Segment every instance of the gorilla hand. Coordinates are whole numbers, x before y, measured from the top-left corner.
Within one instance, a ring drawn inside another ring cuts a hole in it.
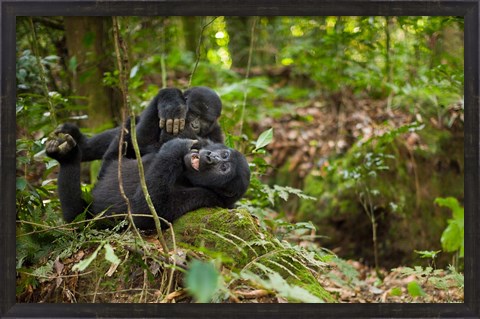
[[[183,131],[185,127],[185,123],[187,111],[187,107],[182,93],[180,90],[171,88],[173,89],[161,89],[157,97],[158,97],[157,104],[159,120],[159,127],[166,130],[166,132],[172,134],[176,135]]]
[[[177,138],[169,141],[162,145],[159,151],[159,153],[165,154],[163,155],[169,158],[164,160],[168,162],[168,159],[172,159],[176,160],[183,157],[193,149],[197,149],[201,148],[202,143],[197,140],[191,139]]]

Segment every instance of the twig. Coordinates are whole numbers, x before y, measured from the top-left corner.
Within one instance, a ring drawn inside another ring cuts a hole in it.
[[[131,125],[130,130],[132,142],[137,160],[141,186],[148,206],[153,217],[158,236],[165,253],[168,253],[168,248],[161,229],[160,219],[153,205],[146,185],[144,169],[136,135],[135,115],[129,103],[128,94],[127,74],[126,70],[128,63],[127,52],[125,44],[121,39],[119,33],[119,27],[117,18],[113,17],[114,32],[115,40],[115,49],[116,51],[118,68],[120,73],[120,84],[122,92],[124,104],[130,114],[130,121]],[[133,222],[133,217],[130,217],[132,224]],[[121,48],[122,52],[119,52]],[[130,211],[128,215],[131,215]]]
[[[100,277],[98,281],[97,282],[93,296],[92,303],[95,303],[97,295],[98,295],[98,292],[101,281],[103,277],[101,274]]]
[[[126,250],[141,257],[147,257],[144,251],[140,249],[127,245],[124,245],[125,250]],[[161,262],[167,264],[172,264],[172,260],[162,255],[157,255],[155,256],[148,256],[152,259],[157,262]],[[187,270],[188,269],[184,264],[180,263],[174,259],[173,262],[174,266],[175,266],[183,270]]]
[[[32,276],[32,277],[48,279],[52,280],[58,278],[72,278],[81,276],[85,276],[93,273],[95,271],[90,271],[79,273],[74,274],[70,275],[60,275],[54,276],[56,277],[42,275],[36,274],[33,273],[20,270],[18,270],[15,272],[23,274],[27,276]]]
[[[360,182],[358,182],[356,189],[356,193],[364,210],[365,213],[369,219],[370,223],[371,223],[372,233],[373,252],[374,256],[375,271],[377,275],[382,280],[384,276],[381,274],[379,264],[378,248],[377,229],[377,225],[373,202],[371,198],[371,193],[370,189],[367,184],[363,181],[363,187],[365,194],[363,198],[359,192],[359,187]]]
[[[165,55],[163,52],[160,57],[161,67],[162,86],[162,88],[166,88],[167,86],[167,75],[165,63]]]
[[[16,223],[27,224],[38,227],[45,228],[44,230],[40,230],[32,231],[27,233],[19,234],[15,237],[21,237],[30,235],[38,233],[47,232],[58,229],[61,230],[70,231],[74,230],[68,226],[74,226],[97,221],[105,219],[109,219],[119,217],[128,217],[128,214],[114,214],[106,216],[96,216],[92,219],[89,219],[81,221],[64,224],[56,226],[52,226],[44,224],[40,224],[28,221],[22,220],[18,220]],[[154,218],[149,214],[136,214],[136,216],[141,217],[147,217]]]
[[[262,289],[256,289],[258,290],[248,291],[242,291],[238,290],[234,291],[234,294],[239,295],[244,298],[247,299],[253,299],[267,296],[271,293],[269,291]]]
[[[119,26],[117,18],[113,17],[115,45],[118,67],[120,74],[120,82],[125,106],[130,113],[130,125],[131,138],[137,161],[141,187],[146,201],[153,218],[159,241],[163,249],[163,253],[168,259],[169,255],[169,250],[162,232],[161,225],[161,221],[168,225],[171,230],[173,241],[174,241],[173,225],[170,222],[158,215],[151,199],[146,183],[144,169],[136,134],[136,130],[135,115],[130,105],[128,97],[128,91],[127,74],[129,74],[128,69],[128,53],[125,42],[121,38],[119,32]],[[174,268],[170,273],[169,283],[173,282]],[[166,293],[168,294],[171,285],[168,285]],[[129,215],[133,224],[133,218],[129,211]],[[122,61],[122,55],[123,57],[123,64]],[[173,256],[176,252],[175,250]]]
[[[214,17],[211,21],[204,25],[202,27],[196,49],[196,60],[193,71],[192,72],[190,75],[188,86],[189,87],[191,86],[192,80],[198,66],[200,58],[200,50],[201,44],[203,41],[203,33],[206,28],[215,21],[218,17]]]
[[[143,284],[140,296],[140,300],[139,301],[141,304],[142,300],[142,296],[145,296],[145,302],[147,302],[148,295],[147,278],[148,278],[147,271],[148,270],[144,269],[143,274]]]
[[[42,63],[41,62],[39,54],[38,42],[35,28],[32,17],[29,18],[30,26],[32,31],[31,36],[31,45],[39,68],[42,87],[43,92],[49,108],[52,122],[53,126],[55,127],[57,126],[57,122],[55,108],[49,94],[49,91],[47,85],[46,73]]]
[[[134,230],[138,238],[143,242],[143,240],[138,230],[135,225],[132,214],[130,199],[126,196],[123,185],[122,166],[123,151],[126,115],[126,109],[130,109],[128,94],[127,79],[126,81],[125,68],[129,67],[124,63],[122,64],[119,41],[121,41],[119,35],[118,22],[116,18],[117,17],[113,17],[113,27],[115,42],[115,51],[117,59],[117,64],[119,72],[120,82],[120,88],[122,92],[123,103],[125,108],[122,114],[122,125],[120,133],[120,137],[118,147],[118,170],[117,168],[118,176],[119,188],[121,195],[125,201],[127,206],[128,218],[130,222],[130,225]],[[140,157],[138,157],[138,162],[141,162]]]
[[[53,17],[33,17],[33,21],[36,22],[40,23],[47,27],[58,30],[63,31],[66,29],[60,20],[57,20]]]
[[[176,256],[177,250],[175,236],[173,229],[173,228],[170,224],[170,229],[172,238],[173,246],[173,252],[174,252],[171,257],[174,265],[178,265],[177,263]],[[167,286],[167,294],[169,294],[172,290],[173,281],[175,269],[173,266],[170,271],[170,274]]]

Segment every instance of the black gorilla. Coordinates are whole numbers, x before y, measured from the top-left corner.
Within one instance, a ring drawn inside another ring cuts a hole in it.
[[[173,88],[161,89],[148,106],[136,119],[137,140],[140,148],[141,155],[157,151],[164,142],[176,137],[195,139],[199,137],[208,139],[217,143],[223,143],[223,135],[217,120],[221,113],[222,105],[221,100],[215,92],[207,87],[192,87],[183,94],[180,90]],[[102,158],[112,144],[113,139],[118,139],[120,132],[120,127],[116,127],[89,138],[81,133],[75,139],[82,152],[82,161],[90,161]],[[131,141],[131,135],[127,133],[124,139],[126,143],[125,158],[135,158],[134,150]],[[71,130],[72,124],[67,123],[60,126],[54,133],[58,134]],[[125,127],[130,130],[130,119],[128,119]],[[112,151],[111,156],[116,155]]]
[[[240,153],[223,145],[205,140],[198,141],[176,138],[165,143],[158,152],[146,154],[142,158],[147,186],[155,208],[159,215],[170,222],[190,211],[202,207],[218,207],[231,208],[237,200],[242,197],[249,185],[250,171],[245,157]],[[87,207],[87,203],[81,198],[80,179],[80,164],[83,152],[75,140],[81,134],[76,127],[70,126],[68,132],[58,133],[55,139],[48,140],[46,147],[47,155],[59,161],[60,169],[58,180],[58,191],[65,221],[70,222]],[[118,174],[118,162],[114,160],[105,160],[103,173],[93,191],[93,202],[89,208],[90,214],[95,215],[105,211],[107,215],[114,213],[127,213],[127,206],[119,191]],[[124,158],[122,162],[123,187],[127,196],[130,200],[133,214],[150,214],[140,183],[139,179],[136,159]],[[133,216],[136,226],[143,229],[154,229],[154,224],[150,217]]]
[[[157,151],[166,142],[176,137],[194,139],[200,138],[205,138],[217,143],[223,143],[223,135],[220,127],[217,121],[221,113],[222,106],[221,101],[216,93],[208,87],[193,87],[183,94],[180,90],[173,88],[162,89],[138,118],[138,122],[136,132],[141,155]],[[126,158],[135,158],[135,156],[130,134],[126,134],[125,140],[127,144],[126,153]],[[118,148],[118,140],[117,139],[117,147],[113,142],[109,146]],[[113,150],[110,154],[113,156],[118,156]],[[128,121],[126,128],[131,127]]]

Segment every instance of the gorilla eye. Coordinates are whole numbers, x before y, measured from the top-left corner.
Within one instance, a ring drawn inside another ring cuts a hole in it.
[[[226,151],[221,154],[221,155],[223,159],[228,159],[230,154],[228,151]]]

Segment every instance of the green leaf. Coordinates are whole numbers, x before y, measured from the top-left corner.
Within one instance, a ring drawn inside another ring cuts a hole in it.
[[[114,250],[110,244],[106,244],[104,245],[105,253],[105,259],[111,263],[114,264],[120,264],[121,261],[120,260],[116,255],[114,251]]]
[[[442,252],[440,250],[436,251],[419,251],[415,250],[414,252],[420,255],[421,258],[429,258],[433,259],[437,257],[438,253]]]
[[[451,220],[449,220],[449,224],[442,234],[441,239],[442,248],[448,252],[453,252],[458,250],[463,247],[464,243],[464,236],[463,229],[458,228],[458,224]]]
[[[266,146],[267,145],[273,140],[273,128],[271,128],[261,133],[259,137],[256,142],[255,147],[255,151]]]
[[[425,296],[426,294],[421,287],[416,281],[412,281],[408,283],[407,287],[408,293],[411,295],[409,296],[416,297]]]
[[[446,207],[451,209],[453,214],[453,218],[456,219],[463,219],[464,217],[464,211],[463,207],[461,207],[457,199],[453,197],[448,197],[446,198],[437,198],[435,199],[435,203],[442,207]]]
[[[231,135],[227,133],[226,135],[224,144],[228,147],[230,148],[234,148],[234,141]]]
[[[402,294],[402,292],[400,288],[399,287],[395,287],[391,289],[389,293],[392,296],[401,296]]]
[[[16,189],[22,191],[26,188],[27,182],[25,179],[26,178],[21,177],[17,177],[16,180]]]
[[[208,263],[196,260],[194,260],[191,264],[189,269],[186,275],[186,286],[189,291],[193,296],[197,302],[202,303],[210,302],[212,298],[219,286],[219,280],[220,276],[219,273],[212,263]]]
[[[98,253],[102,247],[102,245],[98,245],[100,246],[87,258],[74,265],[72,268],[72,271],[84,271],[91,263],[97,257]]]
[[[435,203],[443,207],[449,207],[452,211],[452,215],[453,219],[448,219],[448,225],[442,234],[441,239],[442,248],[448,252],[452,252],[459,251],[460,257],[464,257],[464,209],[459,203],[457,199],[453,197],[449,197],[445,198],[436,198]]]
[[[296,227],[296,228],[300,229],[301,228],[312,230],[316,230],[316,228],[314,224],[310,221],[308,222],[299,222],[295,223]]]
[[[57,160],[49,160],[46,164],[45,168],[47,169],[45,170],[48,170],[56,166],[59,166],[59,164]]]
[[[274,204],[275,195],[275,191],[269,185],[263,184],[261,185],[262,191],[263,193],[267,195],[267,198],[272,205]]]

